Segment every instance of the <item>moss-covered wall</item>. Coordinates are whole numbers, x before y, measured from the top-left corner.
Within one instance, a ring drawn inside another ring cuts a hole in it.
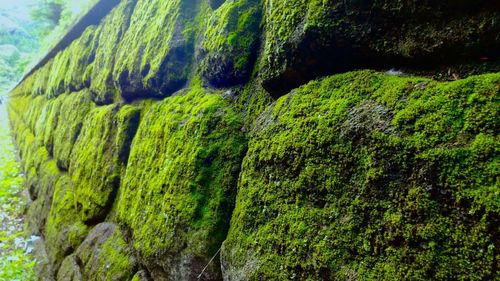
[[[497,280],[500,255],[500,184],[499,180],[500,74],[500,11],[493,1],[441,1],[437,3],[413,1],[391,1],[151,0],[122,0],[99,24],[88,26],[78,39],[34,71],[10,94],[9,113],[31,201],[27,214],[26,232],[42,237],[37,247],[39,280],[478,280]],[[384,72],[393,67],[404,70]]]

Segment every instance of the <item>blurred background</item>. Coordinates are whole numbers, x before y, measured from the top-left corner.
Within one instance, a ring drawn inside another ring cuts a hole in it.
[[[6,0],[0,0],[0,96],[6,95],[9,90],[20,80],[24,72],[28,71],[47,51],[57,43],[67,30],[96,0]]]

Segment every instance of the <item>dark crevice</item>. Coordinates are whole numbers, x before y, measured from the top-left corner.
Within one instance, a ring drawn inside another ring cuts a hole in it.
[[[85,269],[83,262],[79,256],[77,255],[74,256],[75,260],[76,263],[79,268],[81,275],[84,276],[84,267]]]
[[[68,257],[74,253],[75,251],[76,250],[72,247],[70,247],[66,249],[63,254],[63,257],[60,263],[56,264],[53,264],[54,276],[57,276],[58,274],[63,261],[64,261],[64,259]],[[75,257],[76,259],[76,254]]]
[[[117,197],[119,186],[119,178],[117,184],[115,183],[113,188],[110,194],[107,199],[106,203],[103,207],[101,212],[95,216],[89,219],[84,221],[85,224],[90,227],[93,227],[105,221],[106,218],[111,211],[114,203]]]

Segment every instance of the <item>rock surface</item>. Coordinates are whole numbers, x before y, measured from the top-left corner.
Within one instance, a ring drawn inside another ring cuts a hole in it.
[[[38,68],[11,92],[10,117],[32,203],[28,211],[27,230],[43,237],[39,280],[361,280],[498,279],[500,205],[498,184],[500,63],[499,8],[493,1],[459,2],[369,1],[122,0],[99,24],[88,26],[78,39]],[[405,71],[385,71],[392,67],[402,67]]]

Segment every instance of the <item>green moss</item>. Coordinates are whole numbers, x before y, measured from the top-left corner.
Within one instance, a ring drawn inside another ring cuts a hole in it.
[[[126,1],[121,1],[111,12],[97,28],[97,32],[99,36],[97,40],[98,45],[96,49],[94,61],[90,71],[91,81],[90,89],[92,92],[94,101],[99,104],[108,104],[115,100],[119,100],[119,95],[117,87],[112,75],[115,63],[116,48],[130,24],[130,17],[137,0],[128,0]]]
[[[122,107],[118,104],[95,108],[88,114],[79,137],[75,144],[71,156],[70,171],[74,188],[76,204],[81,216],[82,221],[87,222],[101,221],[105,217],[111,206],[120,183],[120,178],[125,169],[130,145],[139,121],[139,109],[126,105]]]
[[[86,225],[82,223],[76,207],[75,193],[71,184],[71,177],[66,175],[60,178],[55,186],[52,205],[50,211],[47,222],[47,226],[44,234],[46,240],[47,250],[51,263],[55,269],[58,269],[65,256],[69,253],[74,252],[84,239],[88,233],[89,229]]]
[[[260,61],[260,75],[264,80],[265,87],[277,96],[283,95],[292,89],[320,76],[366,67],[382,69],[382,68],[401,67],[409,69],[426,69],[428,73],[433,73],[444,64],[448,70],[449,65],[462,61],[475,64],[480,56],[494,56],[495,51],[492,43],[500,40],[490,34],[498,33],[500,26],[497,16],[486,2],[480,3],[465,2],[458,4],[454,1],[443,1],[424,3],[413,1],[378,1],[374,3],[358,1],[314,0],[300,0],[282,1],[264,0],[265,30],[264,52]]]
[[[308,84],[281,98],[259,117],[250,140],[248,153],[243,163],[236,206],[228,238],[223,246],[222,259],[228,278],[236,277],[248,280],[330,280],[334,279],[393,280],[465,279],[478,280],[496,278],[496,240],[499,235],[496,221],[500,212],[497,172],[499,154],[494,145],[499,139],[498,100],[500,74],[489,74],[449,83],[438,83],[422,78],[388,76],[369,71],[361,71],[334,76]]]
[[[95,26],[90,26],[83,32],[82,36],[71,43],[67,48],[60,52],[54,57],[47,83],[47,97],[56,97],[61,94],[70,91],[78,91],[89,86],[90,78],[85,75],[87,69],[94,59],[95,54],[96,42],[95,38],[99,35]]]
[[[36,137],[37,143],[40,145],[44,145],[45,135],[46,133],[50,133],[50,129],[49,131],[47,127],[47,122],[52,112],[53,107],[54,103],[53,100],[48,100],[43,104],[45,105],[40,105],[41,111],[40,115],[37,120],[35,126],[34,134]]]
[[[27,108],[27,112],[24,113],[24,121],[29,129],[30,129],[32,133],[36,131],[36,125],[39,119],[43,109],[46,102],[46,97],[42,96],[37,96],[32,99],[29,103],[29,107]]]
[[[133,258],[132,253],[128,245],[119,232],[115,232],[102,246],[100,251],[98,260],[99,266],[96,268],[91,268],[91,270],[96,272],[96,276],[100,276],[99,280],[128,280],[134,275],[135,259]]]
[[[96,226],[91,232],[76,252],[77,257],[83,262],[82,273],[84,280],[127,280],[131,279],[136,269],[136,262],[128,245],[124,239],[120,230],[116,225],[108,223],[104,223]]]
[[[30,81],[24,85],[23,91],[25,95],[29,94],[38,95],[45,95],[47,88],[47,84],[49,80],[52,66],[54,59],[52,59],[41,68],[36,71],[33,75],[29,77]]]
[[[58,273],[58,280],[75,280],[70,278],[79,278],[77,280],[105,280],[109,281],[120,280],[130,280],[135,272],[137,265],[129,247],[125,241],[118,227],[110,223],[103,223],[95,226],[75,252],[74,254],[70,255],[64,260]]]
[[[206,23],[206,29],[203,40],[201,44],[200,61],[201,73],[208,82],[213,85],[219,87],[231,86],[240,83],[244,82],[249,78],[257,50],[257,45],[260,32],[259,24],[261,19],[261,10],[260,1],[254,0],[240,0],[238,1],[227,1],[215,11],[213,13]]]
[[[237,96],[236,100],[234,102],[234,106],[242,115],[245,122],[245,131],[249,131],[253,128],[255,121],[260,114],[273,102],[273,100],[269,93],[264,90],[258,81],[252,81],[245,86]]]
[[[39,235],[44,231],[52,202],[54,187],[61,174],[58,169],[55,161],[48,160],[48,155],[44,149],[41,147],[35,157],[41,162],[39,166],[35,167],[37,179],[35,183],[35,192],[32,193],[34,202],[30,205],[26,217],[27,217],[26,228],[28,234]],[[45,159],[43,163],[41,159]]]
[[[159,0],[138,0],[131,17],[130,21],[134,23],[126,31],[116,51],[115,66],[113,73],[114,79],[120,87],[122,96],[127,99],[141,98],[145,96],[164,97],[179,89],[186,83],[194,47],[194,36],[195,30],[191,28],[198,12],[198,1],[194,0],[185,1],[175,0],[166,2]]]
[[[174,96],[152,106],[143,118],[133,143],[126,174],[121,186],[117,214],[118,220],[131,229],[134,248],[148,268],[155,267],[174,279],[189,276],[195,278],[201,272],[187,272],[187,268],[203,268],[217,250],[224,239],[235,194],[235,181],[239,172],[240,161],[245,148],[245,139],[240,130],[242,125],[239,117],[219,95],[206,93],[202,88],[194,88],[182,95]],[[213,262],[205,273],[209,281],[219,276],[217,262]]]
[[[57,162],[59,167],[64,170],[68,170],[73,147],[80,133],[85,118],[90,111],[95,106],[90,99],[90,93],[86,90],[80,92],[71,94],[63,97],[60,106],[60,110],[57,114],[57,118],[60,120],[54,130],[53,128],[53,157]]]

